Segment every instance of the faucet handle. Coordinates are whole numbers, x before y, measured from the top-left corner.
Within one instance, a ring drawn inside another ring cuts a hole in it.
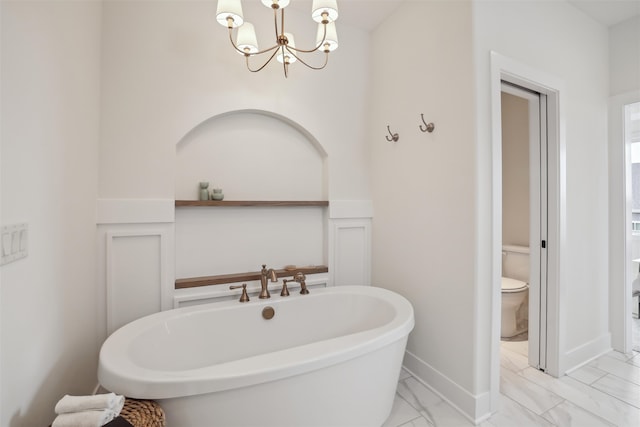
[[[301,289],[300,294],[304,295],[309,294],[309,290],[307,289],[306,282],[306,278],[305,274],[301,272],[297,272],[294,276],[294,281],[300,283]]]
[[[242,293],[239,302],[244,303],[242,302],[247,302],[249,301],[249,297],[246,288],[247,288],[247,284],[245,283],[241,285],[231,286],[228,288],[231,290],[242,288]]]
[[[283,296],[289,296],[290,294],[287,285],[287,279],[283,279],[283,285],[282,290],[280,295]]]

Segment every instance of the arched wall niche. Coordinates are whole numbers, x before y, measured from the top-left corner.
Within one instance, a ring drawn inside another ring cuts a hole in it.
[[[327,153],[318,140],[304,127],[285,116],[269,111],[254,109],[243,109],[230,111],[215,115],[199,123],[179,140],[176,147],[175,199],[192,200],[198,198],[198,182],[210,181],[210,188],[223,188],[226,200],[327,200],[328,193]]]
[[[264,110],[242,109],[217,114],[201,122],[183,136],[176,145],[176,200],[198,200],[199,182],[208,180],[211,188],[218,187],[223,189],[226,200],[327,200],[327,153],[311,132],[285,116]],[[327,244],[326,209],[317,207],[227,207],[183,207],[175,211],[175,272],[177,278],[206,276],[259,270],[262,263],[277,269],[289,264],[300,265],[327,265]]]

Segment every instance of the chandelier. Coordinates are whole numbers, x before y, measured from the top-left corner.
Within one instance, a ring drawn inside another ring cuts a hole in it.
[[[274,14],[275,44],[263,50],[259,50],[254,26],[248,22],[244,21],[242,10],[241,0],[218,0],[216,17],[218,22],[229,29],[229,38],[232,45],[237,52],[245,56],[247,69],[252,72],[259,72],[276,57],[277,61],[283,64],[284,73],[287,78],[289,65],[297,61],[312,69],[317,70],[323,69],[327,65],[329,53],[338,47],[338,41],[335,23],[338,16],[337,0],[313,0],[312,9],[312,19],[318,23],[316,39],[316,46],[311,49],[301,49],[296,47],[293,35],[285,31],[285,7],[290,4],[290,0],[260,0],[265,6],[272,9]],[[311,65],[301,58],[302,54],[309,54],[317,51],[324,52],[324,63],[319,66]],[[265,62],[256,68],[251,67],[250,58],[264,54],[271,54]],[[237,28],[236,43],[233,39],[233,28]]]

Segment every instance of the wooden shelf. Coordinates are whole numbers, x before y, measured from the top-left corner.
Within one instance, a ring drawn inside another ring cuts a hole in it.
[[[316,206],[325,207],[329,205],[329,201],[239,201],[235,200],[221,201],[208,200],[210,201],[190,200],[175,200],[175,206],[178,207],[299,207]]]
[[[175,289],[181,289],[204,286],[232,283],[260,280],[261,274],[260,270],[255,272],[239,273],[219,275],[188,278],[177,279],[175,282]],[[307,274],[328,273],[328,266],[315,266],[301,267],[291,270],[287,270],[281,269],[275,271],[278,278],[293,277],[294,273],[301,272]]]

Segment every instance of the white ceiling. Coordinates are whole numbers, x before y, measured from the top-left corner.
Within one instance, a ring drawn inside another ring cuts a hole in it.
[[[640,0],[568,0],[571,4],[580,9],[597,21],[609,27],[617,24],[625,20],[635,16],[640,15]]]
[[[338,3],[340,15],[338,21],[362,29],[370,31],[380,24],[385,18],[396,10],[405,0],[339,0]],[[604,25],[608,27],[640,14],[640,0],[566,0],[571,4]],[[312,0],[292,0],[289,7],[306,12],[311,10]],[[540,2],[549,0],[536,0]]]
[[[338,0],[339,16],[337,23],[344,23],[364,30],[371,31],[402,4],[403,0]],[[312,0],[292,0],[289,6],[298,10],[306,12],[310,12],[312,7]]]

